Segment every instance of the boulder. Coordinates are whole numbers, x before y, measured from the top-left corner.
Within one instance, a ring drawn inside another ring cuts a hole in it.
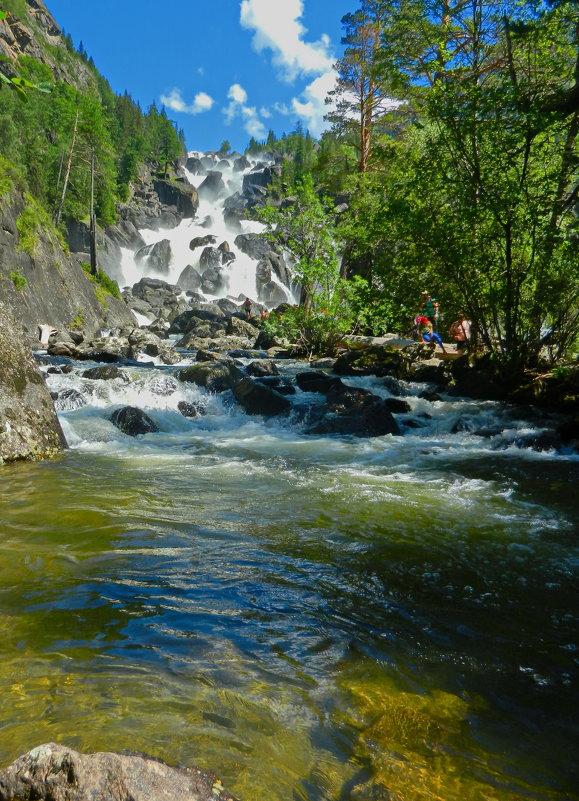
[[[296,382],[299,388],[303,391],[327,394],[331,388],[338,386],[343,386],[341,379],[316,371],[299,372],[296,376]]]
[[[382,436],[388,434],[397,435],[401,434],[399,427],[388,407],[386,402],[364,389],[347,386],[341,383],[332,386],[327,393],[328,409],[330,413],[309,429],[307,433],[314,434],[334,434],[364,436]]]
[[[153,183],[154,188],[161,202],[168,206],[174,206],[181,216],[185,218],[194,218],[196,214],[199,204],[199,197],[196,189],[191,185],[187,183],[162,179],[156,179]]]
[[[198,188],[198,195],[205,200],[212,201],[225,194],[226,188],[221,172],[214,170],[208,172],[207,176]]]
[[[251,164],[245,156],[242,156],[234,161],[233,168],[234,172],[241,172],[249,168]]]
[[[210,362],[201,362],[183,369],[179,371],[178,378],[182,381],[188,383],[193,383],[199,386],[205,387],[208,391],[215,392],[221,392],[233,388],[236,383],[243,379],[243,374],[232,360],[228,362],[215,360]]]
[[[410,359],[402,350],[386,345],[375,345],[363,349],[347,351],[338,358],[334,366],[334,371],[337,375],[356,376],[374,375],[379,376],[393,376],[397,378],[403,378],[408,375],[410,368]]]
[[[208,269],[219,270],[222,264],[222,252],[217,248],[209,246],[204,248],[200,257],[199,263],[200,269],[202,273]]]
[[[185,168],[194,175],[201,174],[202,168],[201,160],[196,157],[188,157],[185,163]]]
[[[291,407],[291,405],[287,398],[275,390],[260,383],[255,382],[247,376],[233,386],[233,393],[237,401],[245,410],[249,414],[256,415],[273,416],[288,412]]]
[[[57,393],[53,397],[55,409],[58,411],[70,411],[85,406],[87,402],[86,398],[81,393],[74,389],[67,389]]]
[[[132,801],[231,801],[236,800],[222,789],[222,785],[213,774],[196,768],[172,768],[162,761],[139,754],[119,754],[107,752],[82,754],[68,747],[53,743],[38,746],[22,756],[0,773],[0,801],[19,801],[24,798],[39,801]]]
[[[229,318],[226,333],[229,335],[244,337],[251,340],[252,346],[257,336],[258,331],[254,325],[250,322],[233,315]]]
[[[188,291],[197,292],[201,284],[201,276],[197,270],[191,265],[187,265],[180,274],[177,280],[177,286],[184,291]]]
[[[213,235],[209,234],[208,235],[195,237],[191,240],[188,247],[192,250],[209,245],[215,244],[217,238]]]
[[[128,375],[115,364],[111,364],[92,368],[84,371],[83,370],[82,377],[94,380],[108,380],[121,379],[125,381],[129,381]]]
[[[235,246],[242,252],[254,259],[259,260],[266,258],[272,251],[271,243],[262,235],[255,233],[239,234],[234,241]]]
[[[202,273],[201,290],[208,295],[218,295],[224,286],[222,277],[219,269],[213,268],[208,268]]]
[[[126,406],[114,411],[110,417],[111,423],[124,433],[130,436],[135,436],[143,434],[158,432],[159,429],[152,419],[142,410],[136,407],[130,406]]]
[[[246,368],[247,373],[251,376],[256,377],[279,376],[279,370],[276,364],[271,360],[262,359],[264,360],[256,360],[250,363]]]
[[[135,253],[135,261],[141,265],[147,259],[147,268],[163,274],[168,274],[172,256],[170,241],[167,238],[160,241],[142,248]]]

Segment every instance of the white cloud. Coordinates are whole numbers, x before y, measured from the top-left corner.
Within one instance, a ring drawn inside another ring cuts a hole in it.
[[[337,73],[332,69],[317,78],[304,88],[300,95],[291,99],[291,105],[276,102],[273,107],[276,112],[283,115],[300,119],[313,136],[319,137],[323,131],[327,129],[330,125],[323,119],[332,109],[334,105],[325,103],[328,93],[336,87]]]
[[[257,139],[264,139],[267,133],[266,129],[260,118],[256,108],[247,105],[248,97],[247,93],[241,85],[237,84],[233,84],[230,88],[227,95],[230,102],[223,110],[225,118],[226,124],[230,124],[235,118],[239,117],[244,121],[243,126],[246,132]]]
[[[258,53],[268,49],[273,52],[273,64],[280,69],[280,77],[290,82],[300,75],[322,74],[330,70],[334,62],[329,37],[325,34],[316,42],[304,42],[304,35],[308,32],[300,20],[304,9],[303,0],[242,0],[240,8],[240,22],[243,27],[254,31],[253,46]]]
[[[192,104],[186,104],[179,89],[174,88],[169,95],[161,95],[161,102],[167,107],[178,112],[195,115],[208,111],[212,108],[214,101],[209,95],[204,92],[199,92],[195,97]]]

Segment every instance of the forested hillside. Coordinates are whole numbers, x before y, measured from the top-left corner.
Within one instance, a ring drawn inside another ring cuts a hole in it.
[[[183,135],[155,104],[145,111],[126,94],[116,95],[79,42],[76,48],[71,37],[62,33],[42,3],[29,3],[24,0],[7,0],[1,4],[7,15],[0,28],[2,58],[1,70],[8,78],[16,75],[48,91],[27,90],[25,96],[6,87],[0,93],[0,151],[4,160],[4,175],[8,163],[24,178],[31,193],[58,225],[66,217],[79,220],[89,216],[91,189],[91,170],[94,170],[94,205],[97,221],[104,226],[116,220],[115,202],[127,199],[130,182],[136,178],[139,164],[150,162],[165,170],[168,163],[184,155]]]

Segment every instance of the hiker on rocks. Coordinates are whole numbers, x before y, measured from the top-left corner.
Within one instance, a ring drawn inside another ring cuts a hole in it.
[[[245,318],[248,322],[251,318],[252,302],[247,296],[242,307]]]
[[[443,352],[446,353],[442,340],[439,334],[433,331],[433,326],[431,321],[425,316],[418,316],[416,319],[416,324],[422,341],[429,343],[434,343],[439,344]]]
[[[467,347],[469,343],[471,335],[471,322],[465,318],[464,314],[460,312],[458,319],[449,327],[449,335],[456,343],[456,347],[457,351],[460,351]]]
[[[425,290],[421,294],[421,302],[419,308],[419,312],[431,322],[434,330],[436,332],[439,314],[439,304],[436,298],[432,297],[429,292]]]

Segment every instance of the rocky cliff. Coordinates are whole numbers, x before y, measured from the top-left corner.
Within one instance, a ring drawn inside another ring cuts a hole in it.
[[[27,459],[40,459],[55,455],[66,445],[50,394],[36,365],[24,335],[7,306],[0,302],[0,462]]]

